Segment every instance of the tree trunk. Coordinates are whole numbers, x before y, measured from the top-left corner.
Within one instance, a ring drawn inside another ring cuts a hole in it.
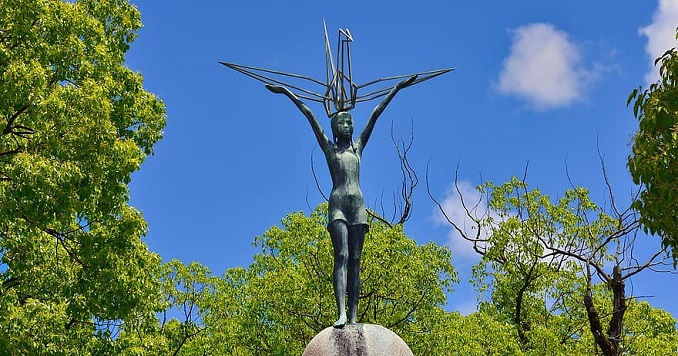
[[[625,296],[625,282],[622,276],[620,265],[616,265],[613,270],[612,279],[607,282],[608,287],[613,291],[613,308],[606,336],[603,332],[600,317],[593,303],[591,291],[588,287],[584,298],[584,302],[586,309],[591,331],[594,337],[596,344],[600,347],[603,354],[607,356],[615,356],[619,355],[623,329],[623,319],[627,308]]]
[[[584,298],[584,302],[586,309],[591,332],[597,345],[601,348],[603,355],[608,356],[616,356],[613,346],[605,335],[604,335],[600,321],[600,317],[593,303],[593,300],[590,289],[588,286]]]
[[[533,280],[539,277],[534,275],[536,263],[537,262],[533,263],[528,272],[524,278],[524,282],[517,294],[516,301],[514,319],[520,341],[523,345],[527,345],[529,341],[526,334],[530,329],[529,321],[525,320],[522,314],[523,299],[526,292]]]
[[[525,327],[524,323],[522,319],[522,305],[523,295],[525,291],[527,285],[524,285],[518,293],[516,300],[515,312],[514,316],[514,320],[520,341],[523,345],[527,345],[528,340],[525,334]]]
[[[608,333],[608,339],[613,348],[614,354],[618,354],[619,349],[619,345],[621,341],[623,324],[623,318],[627,307],[625,297],[625,284],[621,274],[621,269],[619,265],[616,265],[613,270],[613,276],[612,281],[608,283],[613,293],[613,307],[612,316],[609,324]]]

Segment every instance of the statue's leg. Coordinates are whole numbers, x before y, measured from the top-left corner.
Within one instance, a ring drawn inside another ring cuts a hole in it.
[[[356,225],[349,228],[348,245],[348,267],[347,286],[349,309],[349,323],[354,324],[357,320],[358,304],[360,292],[360,261],[365,235],[368,227],[364,225]]]
[[[334,220],[328,227],[333,246],[334,254],[333,284],[335,297],[338,310],[339,318],[334,324],[334,327],[342,327],[346,324],[347,318],[346,314],[345,301],[347,281],[347,265],[349,253],[348,250],[348,238],[349,234],[346,222],[342,220]]]

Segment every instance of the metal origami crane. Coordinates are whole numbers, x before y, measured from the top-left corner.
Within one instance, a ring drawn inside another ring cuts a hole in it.
[[[337,61],[333,57],[326,26],[323,20],[325,40],[326,68],[326,82],[321,81],[308,76],[226,62],[218,62],[232,69],[267,84],[277,85],[286,87],[300,98],[321,103],[324,107],[328,117],[338,112],[351,110],[355,107],[356,103],[368,101],[378,98],[387,94],[397,83],[401,79],[410,77],[414,75],[418,76],[412,85],[419,83],[454,70],[456,68],[449,68],[380,78],[357,86],[353,80],[352,73],[350,47],[353,37],[348,29],[339,29],[336,57]],[[299,84],[294,84],[287,82],[291,79],[297,79],[310,82],[323,89],[321,93],[306,89]],[[358,94],[368,87],[372,90],[364,94]]]

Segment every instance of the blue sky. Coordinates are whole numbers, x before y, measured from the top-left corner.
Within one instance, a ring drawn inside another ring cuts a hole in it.
[[[513,176],[522,176],[529,161],[528,183],[556,199],[569,187],[566,170],[575,184],[587,187],[598,204],[605,204],[605,188],[597,150],[602,153],[615,194],[623,203],[634,189],[625,164],[636,122],[625,101],[632,90],[657,78],[651,67],[653,59],[676,44],[674,28],[678,25],[678,1],[501,1],[364,1],[323,2],[203,1],[184,2],[132,0],[140,10],[145,25],[128,54],[127,64],[145,77],[145,88],[162,98],[167,107],[166,135],[131,181],[131,204],[142,211],[150,226],[146,243],[165,260],[200,261],[218,275],[233,266],[248,266],[255,251],[251,241],[291,211],[309,211],[324,199],[317,191],[310,168],[312,154],[323,190],[332,189],[322,156],[306,120],[286,98],[269,93],[262,84],[218,64],[225,61],[325,78],[323,18],[333,46],[338,28],[349,28],[355,40],[351,46],[355,82],[361,83],[381,77],[451,67],[458,70],[402,91],[383,113],[363,157],[362,186],[369,207],[378,209],[380,199],[399,189],[400,175],[397,157],[389,136],[391,123],[397,136],[408,136],[412,122],[415,137],[410,159],[422,180],[429,162],[431,189],[453,216],[459,210],[451,189],[458,164],[461,184],[471,196],[474,186],[485,180],[501,183]],[[472,312],[476,294],[466,282],[476,258],[441,219],[423,184],[415,193],[412,219],[405,225],[407,234],[421,243],[432,241],[452,247],[453,263],[463,279],[449,299],[448,309]],[[651,297],[646,300],[677,315],[678,275],[644,273],[635,278],[626,292]],[[361,103],[352,112],[360,129],[376,102]],[[657,238],[645,237],[640,241],[649,251],[658,247]],[[326,118],[321,105],[310,104],[320,119]]]

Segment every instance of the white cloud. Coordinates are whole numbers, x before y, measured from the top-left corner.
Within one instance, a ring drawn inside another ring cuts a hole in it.
[[[659,5],[652,17],[652,23],[649,25],[640,29],[639,32],[649,39],[644,49],[650,60],[649,71],[645,76],[645,80],[647,84],[655,82],[659,79],[659,68],[654,66],[654,61],[668,50],[674,47],[678,46],[675,35],[678,24],[678,1],[674,0],[659,0]]]
[[[445,215],[438,208],[434,213],[434,220],[437,225],[446,225],[450,227],[450,231],[448,235],[448,247],[452,250],[453,258],[459,258],[467,261],[479,259],[479,255],[473,250],[473,243],[463,238],[461,234],[449,224],[448,219],[455,224],[468,236],[473,237],[477,236],[478,231],[477,228],[467,213],[467,208],[473,217],[482,217],[487,211],[487,207],[481,195],[469,181],[459,181],[456,189],[454,186],[449,189],[445,197],[440,203]],[[486,232],[481,230],[479,237],[483,239],[487,238]]]
[[[503,62],[503,67],[500,73],[497,88],[500,93],[517,96],[524,99],[535,109],[541,110],[567,106],[582,97],[584,86],[592,75],[580,67],[580,50],[565,32],[557,30],[553,25],[544,23],[535,23],[520,27],[512,31],[513,41],[510,54]]]

